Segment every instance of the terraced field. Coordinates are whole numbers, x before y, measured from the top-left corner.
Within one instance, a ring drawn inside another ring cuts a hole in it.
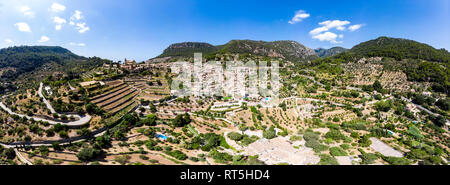
[[[124,100],[125,99],[129,100],[130,99],[135,96],[136,96],[138,92],[134,89],[130,89],[122,93],[117,95],[114,97],[102,102],[97,104],[99,106],[103,108],[108,107],[112,104],[113,105]],[[130,97],[132,97],[131,98],[127,98]]]
[[[135,108],[138,104],[134,99],[139,93],[136,88],[129,85],[121,80],[115,80],[117,81],[106,82],[104,86],[99,87],[99,88],[92,92],[92,94],[99,94],[90,98],[91,102],[102,108],[112,116],[115,117],[119,117],[114,114],[125,111]],[[101,92],[101,94],[95,93],[93,92]]]
[[[97,99],[104,96],[109,95],[105,92],[113,93],[126,87],[127,86],[123,83],[120,83],[122,84],[111,86],[107,86],[109,87],[99,89],[94,91],[90,93],[93,97],[90,99]]]
[[[105,101],[115,97],[118,95],[122,95],[120,94],[128,92],[133,89],[129,86],[124,86],[124,87],[118,90],[113,90],[106,93],[105,93],[106,95],[99,98],[95,99],[92,100],[93,103],[98,104]]]

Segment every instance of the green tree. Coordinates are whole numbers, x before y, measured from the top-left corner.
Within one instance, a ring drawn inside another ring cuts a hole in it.
[[[276,133],[274,128],[272,125],[270,128],[263,131],[263,137],[267,139],[271,139],[276,137]]]
[[[176,127],[182,127],[188,124],[192,121],[189,114],[186,113],[182,115],[177,115],[173,121],[172,120],[172,125]]]
[[[383,87],[382,87],[381,83],[377,80],[373,83],[372,87],[373,85],[373,89],[379,92],[380,92]]]
[[[97,149],[90,147],[88,148],[82,148],[80,152],[76,155],[79,160],[84,161],[90,161],[97,158],[97,157],[101,156],[102,152],[102,150]]]

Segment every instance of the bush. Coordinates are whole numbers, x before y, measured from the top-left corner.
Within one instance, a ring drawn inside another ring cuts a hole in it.
[[[89,114],[93,114],[100,115],[103,113],[103,110],[99,107],[96,105],[92,103],[90,103],[85,106],[86,110]]]
[[[371,145],[372,143],[370,139],[369,140],[369,135],[363,135],[365,136],[361,137],[362,138],[358,141],[360,146],[363,147],[367,147]]]
[[[364,153],[359,156],[362,160],[362,162],[360,163],[365,164],[373,164],[376,159],[377,161],[378,157],[376,154],[370,153]]]
[[[39,146],[39,152],[44,156],[48,156],[49,150],[47,146],[43,145]]]
[[[359,136],[358,132],[353,132],[349,135],[354,138],[359,138]]]
[[[155,126],[156,124],[156,122],[157,118],[155,114],[150,114],[146,116],[146,118],[141,120],[141,121],[144,125],[151,126]]]
[[[192,121],[189,114],[186,113],[182,115],[177,115],[173,121],[172,120],[172,125],[176,127],[183,127],[188,124]]]
[[[333,120],[333,122],[339,122],[341,120],[337,117],[334,117]]]
[[[330,131],[325,134],[325,138],[330,138],[334,140],[335,141],[339,141],[344,139],[344,136],[339,130],[335,129],[330,129]]]
[[[322,165],[339,165],[339,164],[336,159],[336,158],[333,157],[329,155],[324,154],[320,154],[319,156],[320,158],[320,162],[317,164]]]
[[[232,161],[233,156],[230,155],[230,154],[223,152],[219,152],[216,150],[211,150],[209,154],[216,162],[220,163],[224,163],[228,161]]]
[[[243,137],[243,135],[239,133],[235,132],[231,132],[227,134],[228,138],[229,138],[235,141],[240,141]]]
[[[303,136],[303,137],[305,140],[306,141],[305,146],[311,148],[316,152],[319,152],[327,150],[328,148],[327,146],[320,143],[319,144],[318,138],[319,140],[319,135],[313,132],[307,131]]]
[[[58,132],[59,136],[62,138],[69,138],[69,137],[68,133],[64,130],[62,130]]]
[[[407,165],[411,164],[411,161],[405,158],[401,157],[390,157],[382,156],[382,159],[392,165]]]
[[[81,136],[85,136],[85,137],[90,135],[91,133],[91,131],[87,128],[82,128],[82,129],[77,131],[77,134]]]
[[[425,136],[422,135],[420,130],[415,125],[411,125],[408,130],[408,134],[409,134],[413,136],[417,139],[421,139]]]
[[[386,100],[388,101],[380,101],[376,103],[375,104],[376,109],[377,111],[388,112],[393,106],[393,104],[391,100]]]
[[[165,153],[179,160],[183,160],[187,159],[187,155],[181,151],[177,150],[173,150],[175,151],[166,151]]]
[[[144,160],[148,160],[150,158],[144,155],[140,155],[140,157],[139,155],[140,159]]]
[[[126,164],[131,158],[129,155],[125,155],[121,156],[117,156],[114,158],[114,162],[115,161],[121,164],[122,165]]]
[[[53,141],[52,146],[55,151],[60,151],[62,148],[59,142],[54,142]]]
[[[111,146],[111,139],[109,135],[105,134],[105,135],[100,136],[96,138],[95,139],[95,146],[97,146],[99,148],[107,148]]]
[[[3,151],[3,155],[5,155],[7,159],[14,159],[16,156],[16,154],[13,148],[8,148]]]
[[[259,139],[258,137],[254,135],[250,136],[246,135],[243,135],[243,139],[240,141],[242,145],[247,146],[252,143],[258,140]]]
[[[348,150],[350,147],[350,145],[348,144],[341,144],[340,147],[345,150]]]
[[[272,126],[268,129],[263,131],[263,137],[267,139],[271,139],[276,137],[276,133],[274,127]]]
[[[102,150],[97,149],[89,147],[90,148],[84,148],[76,155],[79,160],[84,161],[90,161],[98,157],[102,154]]]
[[[331,147],[330,150],[330,154],[334,156],[346,156],[349,154],[341,148],[339,147]]]
[[[200,160],[196,157],[190,157],[189,159],[194,162],[198,162]]]
[[[441,98],[442,99],[440,99],[434,104],[443,110],[446,111],[450,110],[450,100]]]
[[[308,132],[310,131],[306,132],[303,136],[303,138],[306,140],[304,141],[317,140],[319,139],[319,135],[313,132]]]

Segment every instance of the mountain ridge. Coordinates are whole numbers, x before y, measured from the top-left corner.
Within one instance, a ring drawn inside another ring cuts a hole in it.
[[[202,42],[184,42],[171,44],[169,47],[164,50],[162,54],[155,58],[158,58],[170,56],[175,57],[192,57],[194,52],[201,52],[205,55],[210,55],[230,53],[237,54],[252,54],[269,57],[276,57],[294,61],[306,60],[312,58],[316,58],[317,56],[313,50],[295,41],[289,40],[272,41],[270,42],[266,41],[244,40],[231,40],[225,44],[215,46],[208,43]]]

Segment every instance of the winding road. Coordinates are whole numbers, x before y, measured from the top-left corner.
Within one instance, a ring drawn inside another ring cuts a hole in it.
[[[50,120],[44,119],[42,118],[29,116],[17,113],[14,112],[1,102],[0,103],[0,107],[7,112],[12,115],[16,115],[20,117],[25,117],[28,119],[33,119],[37,121],[42,121],[47,122],[52,125],[58,124],[70,126],[68,127],[77,127],[82,126],[86,124],[91,120],[91,116],[89,115],[85,115],[81,116],[76,114],[63,114],[67,117],[71,117],[72,116],[76,118],[78,118],[78,120],[69,122],[65,122]],[[46,98],[43,96],[42,91],[43,84],[41,81],[40,86],[38,92],[39,96],[40,96],[47,107],[51,112],[52,114],[55,113],[60,116],[64,115],[56,112]]]

